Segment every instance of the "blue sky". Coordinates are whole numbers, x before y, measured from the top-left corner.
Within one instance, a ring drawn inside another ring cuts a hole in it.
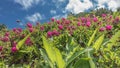
[[[49,22],[51,17],[57,18],[57,19],[62,17],[66,17],[69,12],[71,12],[75,14],[79,13],[80,12],[88,11],[90,9],[94,9],[94,10],[98,8],[106,8],[110,9],[114,11],[116,11],[117,8],[120,7],[120,0],[1,0],[0,5],[0,24],[3,23],[9,28],[22,27],[20,28],[24,27],[25,23],[30,22],[34,24],[38,21],[39,22],[43,23],[44,22]],[[16,20],[21,20],[21,23],[20,24],[16,23]]]

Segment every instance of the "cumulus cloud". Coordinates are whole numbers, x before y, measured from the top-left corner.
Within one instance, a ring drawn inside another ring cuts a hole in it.
[[[120,5],[120,0],[98,0],[98,8],[102,8],[100,7],[105,8],[107,8],[113,10],[111,11],[116,11],[118,7],[119,9]],[[106,6],[103,4],[107,4],[108,7],[104,7]]]
[[[43,19],[44,16],[37,12],[37,13],[32,14],[34,15],[30,15],[26,16],[26,19],[29,21],[34,23]]]
[[[56,14],[56,10],[50,10],[51,15],[52,14]]]
[[[56,15],[51,18],[59,19],[62,18],[66,18],[67,16],[67,14],[63,15]]]
[[[61,6],[68,0],[53,0],[51,1],[55,4],[56,8],[61,8]]]
[[[92,7],[93,7],[93,5],[91,1],[89,0],[85,0],[82,2],[79,0],[69,0],[69,2],[66,7],[65,6],[66,11],[73,12],[71,13],[78,14],[80,12],[82,12]]]
[[[41,0],[14,0],[16,4],[17,3],[20,4],[23,8],[24,9],[28,9],[34,5],[38,4],[40,1]]]

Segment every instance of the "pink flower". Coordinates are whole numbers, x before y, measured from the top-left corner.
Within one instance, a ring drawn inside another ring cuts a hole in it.
[[[12,47],[11,50],[13,53],[17,52],[19,50],[15,47]]]
[[[21,28],[20,28],[17,29],[21,34],[22,30]]]
[[[86,20],[86,18],[82,17],[81,20],[83,24]]]
[[[40,23],[38,22],[36,22],[36,25],[40,25]]]
[[[86,25],[88,27],[90,27],[91,26],[91,22],[87,22]]]
[[[27,27],[32,28],[32,24],[31,23],[27,23]]]
[[[18,30],[15,28],[13,28],[13,32],[16,32]]]
[[[102,27],[98,30],[100,31],[104,31],[105,29],[106,28]]]
[[[16,47],[17,43],[14,41],[12,44],[13,47]]]
[[[30,37],[28,37],[25,42],[26,45],[32,45],[32,42]]]
[[[99,21],[98,20],[97,17],[94,17],[93,20],[95,22]]]
[[[77,24],[77,26],[80,26],[81,25],[79,21]]]
[[[70,22],[71,21],[67,20],[66,19],[65,24],[70,24]]]
[[[29,31],[32,32],[33,32],[33,28],[29,28]]]
[[[102,14],[102,17],[106,17],[107,15],[106,14]]]
[[[44,30],[44,26],[41,26],[40,29],[42,32]]]
[[[114,16],[110,15],[110,19]]]
[[[65,21],[67,19],[63,18],[62,17],[62,21]]]
[[[58,36],[59,34],[60,33],[56,30],[53,30],[52,35]]]
[[[59,20],[55,21],[58,23],[56,24],[60,24],[60,21]]]
[[[4,42],[8,42],[9,41],[9,37],[8,36],[4,36],[4,38],[2,38],[3,43]]]
[[[112,28],[112,26],[110,25],[106,25],[106,30],[111,30]]]
[[[115,21],[116,19],[116,22],[119,22],[120,18],[119,20],[119,17],[116,17]]]
[[[11,33],[7,32],[6,31],[5,36],[9,36],[10,34]]]
[[[1,45],[0,47],[0,51],[2,51],[3,47]]]
[[[51,18],[51,21],[54,22],[56,20],[53,18]]]
[[[47,37],[50,38],[52,37],[52,32],[50,31],[47,32]]]
[[[61,30],[63,30],[63,26],[61,25],[60,25],[57,27]]]

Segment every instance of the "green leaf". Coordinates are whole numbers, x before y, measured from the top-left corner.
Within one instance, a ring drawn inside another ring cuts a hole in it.
[[[90,68],[90,66],[89,62],[90,58],[81,58],[75,63],[74,68]]]
[[[67,66],[78,57],[82,54],[88,52],[86,51],[91,51],[93,49],[89,48],[85,48],[87,49],[84,49],[74,53],[67,61],[66,67]]]
[[[19,41],[16,47],[18,48],[16,49],[20,49],[25,42],[27,38],[31,35],[31,33],[27,35],[23,40]]]
[[[54,64],[56,60],[53,47],[51,44],[49,44],[44,36],[42,36],[43,40],[43,46],[49,58],[53,64]]]
[[[60,52],[57,48],[53,46],[53,43],[51,43],[49,44],[47,40],[44,36],[42,36],[43,40],[43,46],[47,54],[53,65],[53,66],[50,67],[54,67],[55,61],[57,64],[58,68],[65,68],[65,63]]]
[[[113,45],[118,44],[116,42],[120,37],[120,29],[119,31],[114,34],[116,35],[113,35],[111,39],[108,41],[111,42],[107,44],[108,49],[111,49]]]
[[[56,47],[55,49],[56,55],[55,53],[56,57],[56,61],[58,66],[58,68],[64,68],[65,67],[65,63],[60,52]]]
[[[96,51],[100,48],[100,46],[102,43],[104,39],[104,35],[103,35],[99,37],[94,44],[93,47]]]
[[[95,34],[96,34],[98,29],[96,29],[90,38],[90,39],[87,45],[90,46],[95,36]]]
[[[92,57],[91,57],[89,52],[91,51],[88,51],[88,58],[90,58],[89,62],[90,66],[90,68],[96,68],[96,67],[92,59]]]

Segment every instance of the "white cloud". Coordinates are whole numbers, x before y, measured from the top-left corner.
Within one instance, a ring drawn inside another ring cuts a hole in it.
[[[20,4],[23,8],[24,9],[28,9],[34,5],[38,4],[40,1],[41,0],[13,0],[17,3]]]
[[[27,20],[34,23],[38,21],[43,19],[44,15],[43,17],[40,13],[35,13],[32,15],[30,15],[26,17]]]
[[[64,3],[68,0],[53,0],[51,1],[55,4],[56,8],[61,8],[61,7],[63,4]]]
[[[56,10],[50,10],[51,15],[52,14],[56,14]]]
[[[82,2],[79,0],[69,0],[69,2],[66,7],[65,6],[66,11],[73,12],[71,13],[78,14],[80,12],[82,12],[92,7],[93,7],[93,5],[91,1],[89,0],[84,0],[84,2]]]
[[[64,18],[68,17],[67,16],[67,14],[63,15],[56,15],[51,18],[59,19],[63,17]]]
[[[105,8],[104,3],[105,5],[105,3],[109,6],[107,7],[113,11],[116,11],[119,6],[120,8],[120,0],[98,0],[98,5],[99,7],[97,8],[102,8],[100,7]]]

